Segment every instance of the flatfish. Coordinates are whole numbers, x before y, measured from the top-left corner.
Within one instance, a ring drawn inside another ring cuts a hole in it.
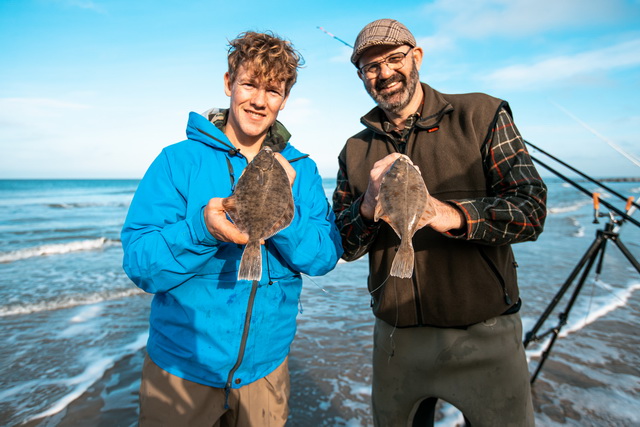
[[[224,199],[222,203],[225,210],[238,229],[248,235],[249,239],[244,249],[241,260],[238,275],[238,280],[260,280],[262,275],[262,257],[260,245],[262,241],[274,235],[289,225],[294,217],[294,206],[290,182],[285,170],[275,157],[275,153],[268,147],[263,147],[247,166],[238,180],[233,195]]]
[[[431,214],[436,214],[429,200],[429,195],[423,179],[418,169],[413,165],[408,157],[403,155],[396,160],[382,178],[379,194],[374,216],[375,221],[382,219],[392,227],[401,240],[400,245],[394,258],[390,272],[391,277],[408,278],[412,277],[414,265],[414,251],[412,243],[412,237],[418,229],[424,226],[420,221],[424,212],[428,209]]]

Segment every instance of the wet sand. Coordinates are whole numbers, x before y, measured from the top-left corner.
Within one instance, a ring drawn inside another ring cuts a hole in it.
[[[576,426],[638,426],[637,403],[621,400],[620,395],[640,396],[640,338],[637,332],[640,328],[640,293],[636,292],[625,306],[608,314],[577,332],[558,340],[533,387],[533,399],[537,423],[541,426],[567,425]],[[347,372],[353,372],[354,364],[359,365],[359,378],[348,378],[329,387],[325,377],[338,368],[335,364],[339,359],[310,350],[301,346],[309,345],[304,339],[295,339],[290,360],[292,387],[290,426],[307,426],[372,425],[367,405],[369,396],[365,386],[370,382],[369,349],[356,349]],[[106,426],[135,426],[137,422],[137,392],[144,350],[117,362],[103,377],[60,413],[46,418],[29,422],[25,426]],[[615,382],[628,384],[622,394],[609,386],[611,376],[625,376],[628,380]],[[351,392],[358,398],[343,399],[341,394],[342,386],[349,381],[359,389]],[[606,357],[596,360],[589,351],[595,346],[607,349]],[[304,354],[319,354],[320,359],[312,361],[303,359]],[[531,372],[537,365],[537,359],[533,359],[530,368]],[[310,363],[326,365],[309,369]],[[335,378],[341,378],[342,372],[334,372]]]

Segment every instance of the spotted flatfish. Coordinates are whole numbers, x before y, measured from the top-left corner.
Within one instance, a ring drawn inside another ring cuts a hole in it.
[[[412,277],[414,265],[414,251],[412,243],[412,238],[416,231],[424,225],[420,221],[423,213],[428,209],[435,214],[428,199],[429,195],[423,179],[419,171],[410,161],[408,157],[402,156],[396,160],[382,178],[379,194],[374,216],[375,221],[381,219],[388,223],[399,237],[401,241],[393,261],[390,273],[391,277],[408,278]]]
[[[261,149],[251,162],[247,166],[238,180],[232,196],[223,199],[223,207],[238,229],[247,234],[249,238],[242,255],[238,275],[238,280],[260,280],[262,275],[262,263],[261,242],[279,232],[290,224],[294,215],[294,205],[290,183],[285,170],[275,157],[274,152],[268,147]]]

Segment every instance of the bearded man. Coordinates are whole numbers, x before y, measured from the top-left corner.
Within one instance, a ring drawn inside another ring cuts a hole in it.
[[[424,53],[409,30],[397,21],[383,18],[366,25],[356,38],[351,59],[365,88],[377,105],[360,120],[366,128],[348,140],[339,157],[339,171],[332,204],[344,248],[343,259],[350,261],[369,254],[368,286],[376,319],[374,333],[372,403],[375,426],[433,425],[436,404],[439,398],[457,407],[472,426],[530,426],[534,424],[527,363],[522,342],[521,305],[511,244],[536,239],[542,231],[546,212],[546,187],[532,163],[506,102],[482,93],[444,95],[418,79]],[[389,224],[373,219],[382,179],[395,160],[404,154],[419,168],[432,200],[420,223],[425,225],[412,237],[416,256],[411,278],[392,277],[389,273],[400,240]]]

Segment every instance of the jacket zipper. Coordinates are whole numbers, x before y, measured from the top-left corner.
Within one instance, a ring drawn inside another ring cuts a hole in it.
[[[224,408],[229,410],[228,399],[232,386],[233,376],[240,366],[243,359],[250,327],[250,322],[251,320],[253,307],[258,286],[258,281],[254,280],[252,283],[252,287],[248,302],[247,312],[245,318],[244,327],[239,350],[237,361],[229,373],[226,385],[225,386],[225,403]]]
[[[482,257],[493,272],[496,277],[500,283],[505,303],[510,306],[512,305],[512,300],[507,291],[505,282],[502,276],[499,272],[497,268],[485,253],[480,249],[478,249]]]

